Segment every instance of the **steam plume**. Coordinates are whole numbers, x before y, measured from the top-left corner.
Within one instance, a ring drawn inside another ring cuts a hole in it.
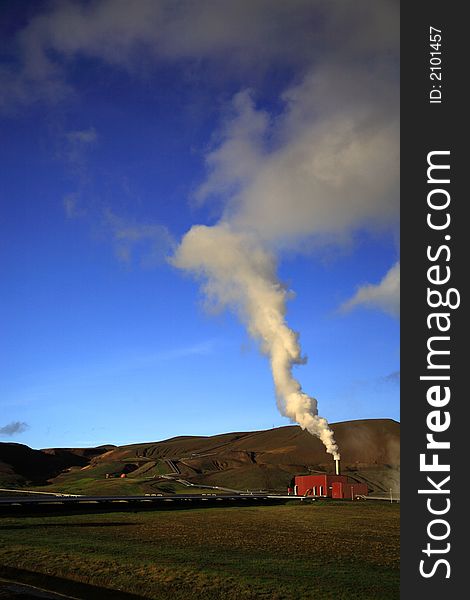
[[[270,252],[263,248],[256,237],[244,231],[238,231],[226,223],[222,222],[212,227],[194,225],[184,237],[172,260],[176,267],[192,272],[201,278],[207,297],[223,307],[231,307],[246,325],[250,335],[260,343],[261,350],[269,357],[275,386],[278,406],[281,413],[321,439],[330,454],[338,455],[338,448],[326,419],[318,415],[316,399],[307,395],[292,374],[294,364],[302,364],[306,362],[302,356],[297,334],[287,326],[285,319],[286,303],[289,293],[277,278],[275,261]]]

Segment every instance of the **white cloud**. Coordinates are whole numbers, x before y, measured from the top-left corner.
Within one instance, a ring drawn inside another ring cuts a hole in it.
[[[123,262],[129,264],[133,261],[137,261],[143,267],[152,267],[162,263],[174,248],[174,240],[167,227],[159,224],[144,224],[126,220],[116,215],[108,209],[104,216],[104,227],[109,231],[113,241],[115,253],[118,259]]]
[[[366,284],[360,287],[352,298],[343,304],[341,308],[344,311],[349,311],[361,306],[369,308],[374,308],[382,310],[390,315],[398,317],[400,310],[400,264],[398,261],[388,272],[378,284]]]
[[[315,235],[339,241],[359,227],[374,228],[393,225],[398,221],[399,149],[398,101],[395,82],[383,80],[381,74],[362,67],[325,66],[311,70],[299,84],[284,93],[285,109],[275,117],[256,109],[254,99],[248,90],[238,94],[233,98],[232,113],[222,128],[219,143],[206,156],[208,175],[196,194],[199,200],[215,198],[225,205],[223,219],[233,227],[254,232],[263,240],[276,243],[289,241],[294,244],[302,237]]]
[[[16,434],[22,433],[27,430],[29,426],[26,422],[14,421],[0,428],[0,436],[12,436]]]
[[[84,130],[79,130],[71,131],[66,134],[67,140],[72,144],[89,144],[94,143],[97,139],[97,135],[96,130],[92,127]]]
[[[400,380],[401,374],[399,370],[398,371],[394,371],[382,377],[378,380],[382,383],[389,384],[398,385],[400,384]]]
[[[177,2],[169,0],[96,0],[86,3],[68,0],[45,5],[44,11],[36,15],[16,36],[13,67],[4,67],[0,72],[0,105],[28,103],[32,101],[60,101],[74,92],[66,77],[67,68],[76,58],[84,56],[122,68],[133,74],[141,72],[143,63],[150,67],[157,61],[188,61],[202,67],[207,60],[223,66],[222,72],[236,72],[247,67],[261,72],[273,64],[303,68],[327,54],[340,55],[345,62],[352,56],[371,57],[371,50],[374,54],[394,51],[397,43],[398,3],[393,0],[363,0],[359,3],[322,0],[260,0]]]
[[[87,179],[87,158],[90,151],[98,141],[98,135],[94,127],[82,130],[73,130],[65,132],[61,137],[61,145],[58,154],[59,157],[66,161],[67,165],[78,175],[83,182]]]
[[[364,0],[359,3],[322,0],[261,0],[178,2],[167,0],[95,0],[87,3],[68,0],[47,5],[15,37],[14,68],[4,67],[0,74],[0,88],[5,102],[59,101],[72,92],[67,69],[82,57],[103,62],[136,75],[166,60],[219,76],[242,74],[246,82],[254,71],[266,75],[272,66],[285,68],[294,80],[282,94],[283,105],[270,113],[257,109],[255,96],[246,90],[234,95],[231,115],[222,126],[218,139],[206,157],[208,172],[196,195],[200,201],[215,197],[222,208],[221,222],[236,230],[249,231],[269,246],[294,245],[306,237],[340,244],[359,228],[396,227],[398,216],[398,51],[399,3],[394,0]],[[137,243],[168,245],[170,235],[159,226],[112,227],[118,256],[128,261]],[[82,149],[97,140],[93,128],[68,133],[69,159],[81,168]]]
[[[84,216],[86,213],[85,209],[80,205],[80,198],[79,194],[75,193],[68,193],[63,199],[63,205],[66,215],[70,219],[72,219]]]

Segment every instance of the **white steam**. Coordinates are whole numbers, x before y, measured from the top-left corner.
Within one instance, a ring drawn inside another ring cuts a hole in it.
[[[317,402],[303,391],[301,385],[292,375],[293,366],[304,362],[296,333],[287,326],[285,319],[288,292],[277,279],[274,256],[284,248],[294,248],[305,240],[341,243],[356,231],[362,229],[375,231],[394,226],[398,216],[398,121],[395,93],[391,82],[372,70],[328,65],[310,70],[301,82],[283,92],[284,110],[276,116],[257,108],[252,93],[246,89],[235,95],[216,142],[206,156],[207,175],[194,196],[201,204],[212,200],[221,203],[221,220],[212,227],[194,226],[184,237],[172,261],[175,266],[198,275],[203,279],[205,295],[226,307],[231,307],[244,321],[251,336],[259,341],[261,350],[269,356],[280,412],[322,440],[330,454],[338,454],[338,449],[327,421],[318,415]]]
[[[293,250],[347,243],[358,232],[397,231],[399,206],[399,79],[398,75],[399,3],[395,0],[364,0],[357,2],[314,0],[259,0],[176,2],[165,0],[72,0],[46,3],[15,33],[12,55],[0,69],[0,111],[39,102],[59,102],[80,91],[69,71],[81,58],[109,68],[125,70],[135,83],[155,80],[164,92],[165,78],[158,80],[161,65],[176,65],[190,97],[194,93],[196,115],[200,86],[206,81],[217,105],[222,91],[244,82],[225,110],[221,124],[205,156],[207,171],[193,198],[200,204],[215,203],[219,223],[212,227],[194,226],[184,237],[172,260],[174,265],[203,277],[206,293],[222,305],[234,308],[270,359],[281,412],[323,440],[329,452],[336,453],[336,445],[326,420],[318,416],[316,400],[306,395],[292,373],[292,366],[303,362],[297,336],[285,323],[287,292],[277,279],[274,256],[286,249]],[[143,265],[155,265],[174,243],[165,226],[126,224],[109,211],[105,218],[120,259],[129,262],[139,249]],[[397,298],[399,269],[395,266],[379,285],[362,288],[345,308],[361,304],[397,313],[389,298]],[[68,160],[80,164],[81,147],[94,142],[97,136],[93,127],[68,134]],[[70,195],[63,201],[68,217],[75,218],[84,214],[77,195]],[[277,98],[257,108],[255,90],[261,84],[261,96],[276,91],[284,76],[287,82]],[[202,80],[194,86],[198,73]]]
[[[204,281],[204,290],[207,296],[222,306],[234,309],[246,325],[250,335],[260,343],[261,350],[269,357],[276,391],[278,406],[281,413],[321,439],[330,454],[338,455],[338,448],[326,419],[318,415],[317,401],[303,392],[300,383],[291,375],[294,364],[302,364],[306,361],[302,356],[297,334],[288,327],[285,320],[287,291],[277,279],[274,257],[261,245],[253,235],[236,230],[223,222],[212,227],[198,225],[193,227],[184,237],[172,261],[175,266],[199,275]]]

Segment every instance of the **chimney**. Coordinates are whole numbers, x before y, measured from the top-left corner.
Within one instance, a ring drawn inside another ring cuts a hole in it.
[[[340,456],[339,454],[335,454],[334,456],[335,466],[335,473],[336,475],[340,475]]]

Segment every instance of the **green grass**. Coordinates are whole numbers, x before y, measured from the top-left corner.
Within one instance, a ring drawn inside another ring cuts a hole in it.
[[[289,504],[282,506],[217,508],[176,511],[95,514],[20,518],[5,517],[0,520],[0,565],[14,567],[138,594],[150,599],[194,600],[202,598],[209,600],[263,599],[267,600],[322,599],[394,599],[399,597],[399,509],[397,505],[364,503],[318,503],[311,504]]]
[[[65,482],[56,481],[52,484],[45,486],[28,486],[27,490],[36,491],[55,492],[72,494],[105,496],[110,495],[142,495],[148,493],[179,494],[183,494],[208,493],[207,489],[186,486],[175,481],[169,480],[164,480],[156,481],[152,479],[140,478],[111,479],[101,480],[83,476],[74,480],[69,479]]]
[[[139,463],[140,467],[126,475],[125,479],[118,476],[128,464],[128,460],[118,460],[94,464],[84,468],[78,467],[73,467],[62,473],[53,479],[48,484],[40,485],[33,485],[29,484],[24,486],[28,490],[47,492],[55,492],[84,495],[138,495],[150,493],[177,494],[181,493],[188,494],[208,492],[205,488],[186,486],[170,479],[160,478],[160,475],[172,474],[171,469],[164,460],[152,460],[139,458],[132,462]],[[16,487],[21,492],[21,486]],[[108,479],[107,474],[111,475]]]

